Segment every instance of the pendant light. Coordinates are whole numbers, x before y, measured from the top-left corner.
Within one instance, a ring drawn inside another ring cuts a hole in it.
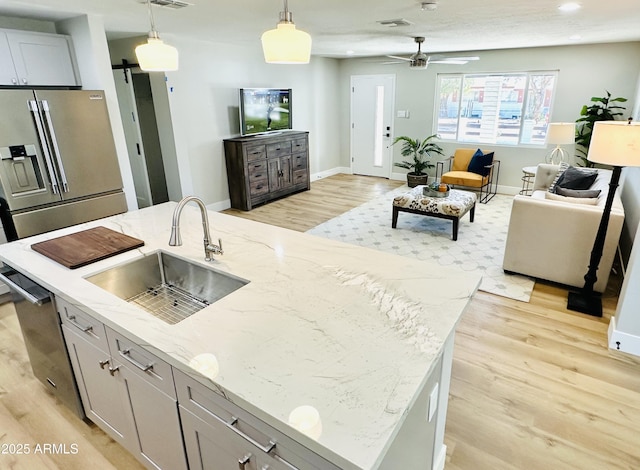
[[[261,38],[265,60],[267,63],[282,64],[305,64],[309,63],[310,59],[311,46],[312,40],[310,35],[304,31],[298,30],[293,22],[291,13],[288,9],[288,0],[284,0],[284,11],[280,12],[280,20],[275,29],[264,32]]]
[[[140,45],[135,48],[135,53],[140,67],[143,71],[156,72],[178,70],[178,52],[175,47],[165,44],[160,38],[156,29],[151,4],[151,0],[147,0],[151,29],[148,36],[147,43]]]

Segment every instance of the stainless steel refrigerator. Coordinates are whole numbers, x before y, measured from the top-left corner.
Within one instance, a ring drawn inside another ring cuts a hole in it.
[[[103,91],[85,90],[40,90],[0,89],[0,214],[7,239],[13,240],[124,212],[127,208],[113,137]]]

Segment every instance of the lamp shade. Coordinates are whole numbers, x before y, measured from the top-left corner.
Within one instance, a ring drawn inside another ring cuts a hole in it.
[[[570,144],[575,142],[575,123],[550,123],[547,133],[547,144]]]
[[[592,162],[614,166],[626,167],[627,166],[640,166],[640,123],[629,123],[622,121],[600,121],[595,123],[592,134],[587,159]]]
[[[284,64],[306,64],[310,62],[310,57],[312,40],[310,35],[303,31],[296,29],[295,24],[288,22],[282,22],[277,25],[276,29],[266,31],[261,38],[264,56],[267,63]]]
[[[149,37],[146,44],[139,45],[135,48],[135,52],[140,68],[144,71],[156,72],[159,71],[174,71],[178,70],[178,52],[176,48],[166,44],[159,37]]]

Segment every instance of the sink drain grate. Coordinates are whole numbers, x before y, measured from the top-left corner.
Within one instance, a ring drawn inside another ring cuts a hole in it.
[[[208,301],[199,299],[180,289],[170,284],[160,284],[130,298],[127,301],[135,304],[167,323],[171,324],[175,324],[181,321],[209,305]]]

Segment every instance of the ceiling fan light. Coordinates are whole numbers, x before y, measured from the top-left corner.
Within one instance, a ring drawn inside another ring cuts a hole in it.
[[[178,70],[178,52],[176,48],[164,43],[157,35],[149,36],[146,44],[139,45],[135,48],[135,52],[140,68],[144,71],[154,72],[163,71],[174,71]]]
[[[275,29],[267,31],[263,34],[261,38],[264,56],[266,63],[281,64],[308,64],[310,60],[311,47],[312,41],[311,37],[308,33],[296,29],[295,25],[291,22],[280,22]]]

